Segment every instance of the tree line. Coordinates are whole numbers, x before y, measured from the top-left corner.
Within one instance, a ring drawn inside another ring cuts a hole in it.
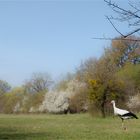
[[[140,102],[139,104],[140,96],[140,41],[131,41],[132,38],[134,40],[140,39],[134,35],[129,37],[130,40],[126,39],[121,40],[121,37],[117,37],[117,39],[112,41],[109,47],[105,47],[103,55],[98,59],[93,57],[86,60],[80,64],[77,68],[74,74],[69,74],[65,77],[56,83],[52,81],[51,77],[47,74],[37,73],[32,75],[30,79],[28,80],[22,85],[18,87],[12,88],[6,81],[0,80],[0,112],[3,113],[69,113],[74,113],[89,112],[95,115],[102,115],[104,118],[107,114],[108,116],[113,109],[109,106],[110,100],[114,99],[121,104],[132,110],[140,111]]]
[[[10,84],[6,81],[0,80],[0,113],[69,113],[75,113],[86,112],[88,111],[94,115],[101,115],[104,117],[110,114],[111,110],[110,104],[110,100],[114,99],[121,104],[132,110],[140,111],[140,49],[140,38],[133,35],[137,33],[139,35],[140,28],[139,27],[140,22],[139,9],[139,4],[129,1],[127,8],[122,7],[114,1],[110,0],[104,0],[105,3],[112,9],[116,16],[107,16],[106,15],[107,19],[117,32],[119,33],[120,37],[113,38],[110,45],[104,49],[104,53],[102,55],[99,59],[91,57],[80,64],[77,68],[74,74],[69,73],[62,79],[56,83],[52,81],[51,77],[48,74],[36,73],[31,76],[31,78],[24,82],[21,86],[12,88]],[[117,27],[118,23],[119,24],[123,22],[126,23],[131,30],[126,34],[122,33]]]

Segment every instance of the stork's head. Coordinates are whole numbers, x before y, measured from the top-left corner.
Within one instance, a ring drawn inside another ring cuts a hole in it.
[[[114,104],[116,102],[113,100],[112,99],[111,104]]]

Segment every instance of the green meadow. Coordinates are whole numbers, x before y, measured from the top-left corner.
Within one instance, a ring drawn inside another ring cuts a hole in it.
[[[44,115],[0,115],[0,140],[140,140],[140,120],[130,120],[126,121],[127,129],[128,130],[122,130],[121,125],[121,121],[119,118],[115,117],[108,117],[104,119],[103,118],[93,117],[88,114],[65,115],[48,115],[42,114]]]

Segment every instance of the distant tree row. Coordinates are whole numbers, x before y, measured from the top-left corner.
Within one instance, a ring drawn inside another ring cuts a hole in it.
[[[42,102],[44,98],[44,95],[48,92],[49,88],[52,83],[50,76],[48,74],[36,73],[34,74],[33,74],[31,78],[25,82],[22,86],[18,87],[12,88],[11,87],[6,81],[0,80],[0,112],[3,113],[27,113],[31,111],[35,108],[39,106]]]
[[[42,112],[55,113],[78,113],[90,111],[94,115],[100,114],[104,117],[110,113],[111,109],[109,105],[111,100],[113,99],[132,110],[140,111],[140,45],[140,38],[132,35],[139,34],[140,28],[139,29],[140,21],[140,9],[138,4],[130,1],[128,4],[129,7],[122,7],[118,4],[112,0],[104,0],[107,5],[113,10],[116,16],[106,16],[108,20],[120,36],[112,40],[110,47],[105,48],[103,55],[98,59],[94,58],[90,58],[86,60],[79,66],[74,74],[69,74],[65,77],[52,86],[53,82],[48,74],[37,73],[32,75],[32,77],[19,87],[13,88],[6,81],[0,80],[0,113],[38,113]],[[115,26],[121,22],[126,23],[131,30],[126,34],[123,33]]]
[[[88,111],[95,115],[100,114],[104,117],[110,113],[112,108],[109,105],[110,101],[113,99],[128,107],[130,109],[135,109],[136,111],[140,111],[140,102],[139,104],[140,96],[140,43],[137,41],[131,41],[127,39],[118,39],[112,41],[110,47],[105,48],[103,55],[98,59],[94,58],[90,58],[84,62],[79,66],[74,74],[69,74],[54,85],[49,75],[47,74],[36,73],[20,87],[13,88],[5,81],[0,80],[0,113],[37,113],[41,112],[56,113],[75,113],[86,112]],[[130,39],[136,39],[135,35],[130,37]]]

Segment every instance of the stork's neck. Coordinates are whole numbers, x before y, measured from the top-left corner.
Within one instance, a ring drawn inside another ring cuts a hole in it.
[[[115,110],[116,107],[115,102],[113,102],[113,107]]]

